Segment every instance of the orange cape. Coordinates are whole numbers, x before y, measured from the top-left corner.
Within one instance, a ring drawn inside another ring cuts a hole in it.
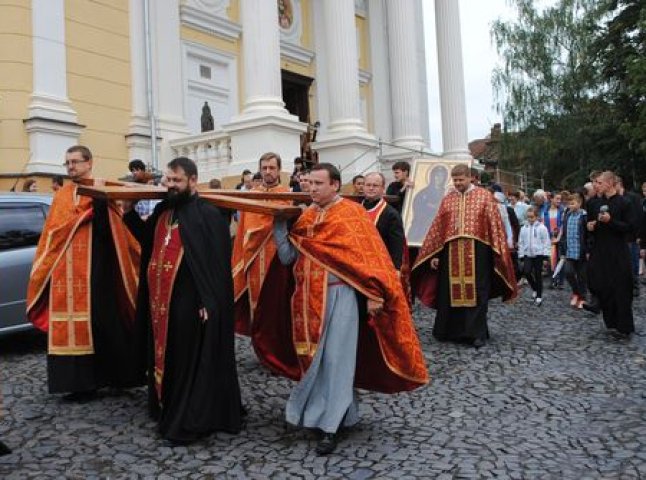
[[[276,294],[282,291],[280,285],[284,285],[289,272],[286,268],[282,266],[276,257],[276,246],[272,240],[273,234],[273,216],[245,212],[241,212],[232,254],[232,270],[234,291],[236,326],[236,333],[250,335],[251,324],[258,315],[258,310],[264,302],[261,297],[266,282]],[[290,192],[289,188],[281,185],[273,187],[260,187],[253,190],[260,192]],[[291,201],[271,201],[274,203],[291,204]]]
[[[324,211],[314,206],[307,209],[300,217],[292,229],[290,239],[300,254],[294,268],[296,288],[292,297],[291,327],[287,329],[278,317],[264,325],[254,326],[253,338],[257,352],[264,363],[277,373],[299,380],[315,354],[324,320],[328,273],[333,274],[367,298],[383,302],[383,311],[378,315],[360,323],[355,384],[359,388],[390,393],[411,390],[428,383],[429,379],[423,354],[401,284],[386,248],[376,228],[363,207],[352,201],[342,200]],[[281,338],[275,332],[283,332]]]
[[[67,183],[55,196],[38,244],[32,268],[27,294],[27,316],[37,328],[50,334],[49,352],[53,354],[93,354],[91,334],[90,276],[91,243],[93,207],[91,198],[76,196],[76,185]],[[128,322],[134,322],[140,251],[138,243],[123,224],[120,212],[113,203],[108,203],[109,220],[120,272],[118,293],[128,307]],[[63,283],[58,282],[55,287],[50,285],[53,278],[60,278]]]
[[[460,239],[469,239],[476,240],[490,247],[494,255],[494,275],[491,292],[489,298],[502,297],[505,302],[517,297],[517,288],[512,258],[506,243],[504,228],[497,203],[489,191],[479,187],[475,187],[464,194],[454,190],[448,193],[443,199],[431,226],[427,233],[412,270],[411,280],[414,294],[426,305],[435,308],[437,299],[437,271],[430,268],[430,260],[451,242]]]

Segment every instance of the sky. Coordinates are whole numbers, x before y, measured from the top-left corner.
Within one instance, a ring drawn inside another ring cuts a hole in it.
[[[499,61],[496,50],[491,41],[490,32],[492,22],[499,18],[510,19],[514,11],[508,6],[508,0],[459,0],[466,103],[469,141],[487,136],[493,124],[501,121],[501,117],[495,112],[491,79],[492,70]],[[432,151],[442,152],[441,123],[435,33],[434,0],[423,0],[424,16],[427,77],[428,86],[431,145]]]

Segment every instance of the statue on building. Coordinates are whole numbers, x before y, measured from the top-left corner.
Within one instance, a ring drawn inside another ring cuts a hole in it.
[[[206,100],[202,108],[201,123],[201,132],[205,132],[214,130],[214,119],[211,113],[211,110]]]
[[[288,29],[292,26],[294,18],[294,14],[293,7],[291,0],[278,0],[278,10],[279,26],[284,29]]]

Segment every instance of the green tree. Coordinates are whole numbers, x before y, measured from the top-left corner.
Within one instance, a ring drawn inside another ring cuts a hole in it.
[[[549,188],[577,187],[585,181],[589,170],[613,168],[626,177],[639,176],[639,157],[635,155],[639,134],[646,135],[645,131],[637,121],[643,112],[634,107],[639,104],[643,108],[644,82],[625,81],[646,74],[643,63],[644,51],[638,59],[640,31],[638,22],[644,22],[642,0],[555,0],[547,7],[539,8],[533,0],[512,0],[518,16],[511,22],[496,21],[492,28],[492,37],[503,60],[502,65],[494,71],[492,79],[498,110],[503,116],[507,133],[503,135],[501,165],[506,169],[523,169],[531,176],[543,179]],[[619,43],[626,48],[617,49]]]

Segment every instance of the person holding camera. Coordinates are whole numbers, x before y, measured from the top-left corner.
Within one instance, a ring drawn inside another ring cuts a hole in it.
[[[626,241],[626,237],[632,230],[630,206],[627,200],[617,193],[617,176],[612,171],[605,171],[594,180],[594,185],[600,199],[591,206],[586,227],[593,240],[589,258],[588,275],[589,290],[597,297],[606,327],[610,330],[616,330],[618,337],[627,338],[634,332],[634,324],[632,308],[633,296],[633,280],[630,255]],[[585,303],[582,308],[592,310],[591,305]]]

